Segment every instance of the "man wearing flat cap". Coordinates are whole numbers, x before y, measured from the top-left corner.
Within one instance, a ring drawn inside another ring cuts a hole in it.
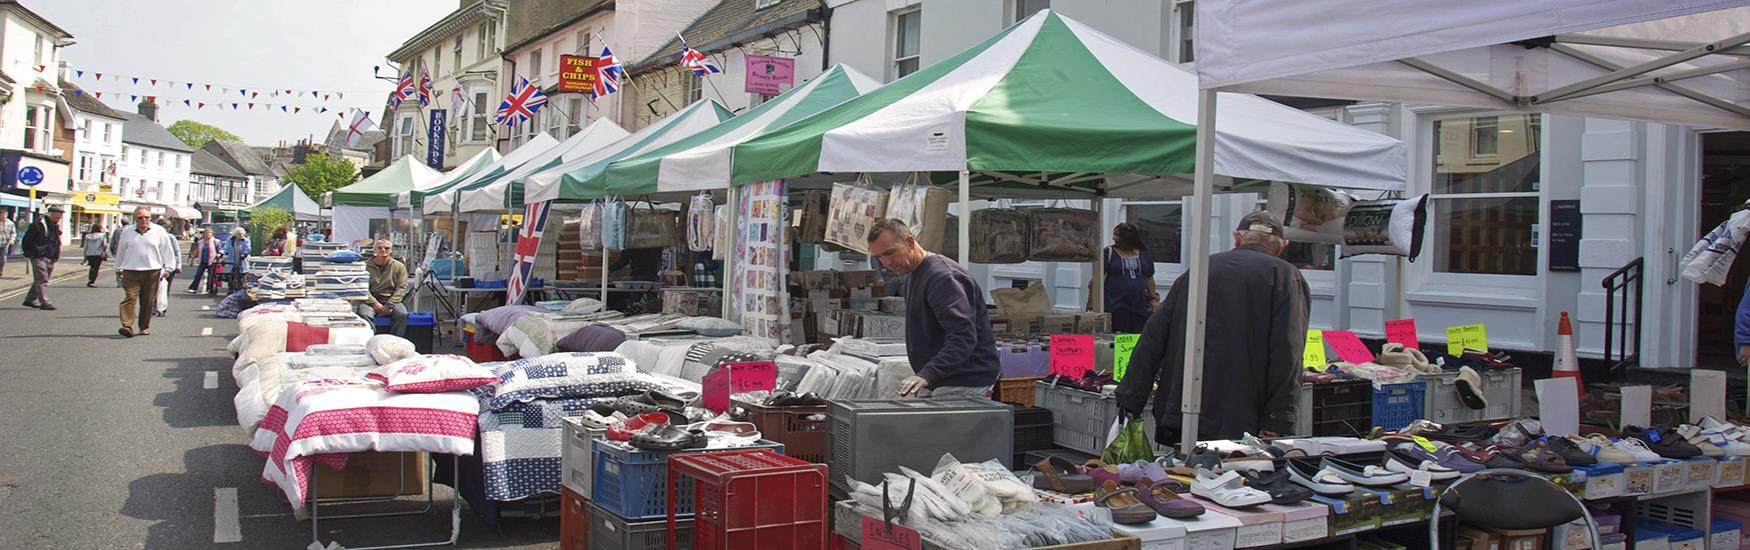
[[[24,306],[46,310],[55,310],[56,306],[49,302],[46,292],[50,278],[61,251],[61,229],[60,224],[65,212],[64,208],[59,204],[47,206],[47,216],[39,216],[29,226],[22,241],[23,254],[30,262],[33,281],[23,303]]]
[[[1282,224],[1266,211],[1255,211],[1243,217],[1234,233],[1235,249],[1210,255],[1207,318],[1204,352],[1205,375],[1198,440],[1240,438],[1243,432],[1267,436],[1292,434],[1295,421],[1295,392],[1298,387],[1309,312],[1308,285],[1296,267],[1278,257],[1288,244]],[[1116,395],[1121,408],[1128,416],[1139,417],[1152,394],[1157,428],[1154,440],[1165,445],[1178,445],[1180,438],[1188,281],[1182,275],[1172,286],[1163,302],[1146,324]]]

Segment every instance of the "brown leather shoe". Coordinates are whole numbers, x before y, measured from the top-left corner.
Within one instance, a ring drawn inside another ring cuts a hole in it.
[[[147,336],[151,334],[150,329],[142,329],[137,333],[141,336]]]

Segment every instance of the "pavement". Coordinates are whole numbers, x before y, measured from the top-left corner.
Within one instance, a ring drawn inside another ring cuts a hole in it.
[[[0,284],[0,380],[0,514],[0,548],[304,549],[312,542],[310,521],[296,519],[278,488],[258,481],[265,460],[247,447],[248,439],[236,423],[232,399],[237,391],[225,345],[236,333],[235,321],[215,317],[216,299],[184,293],[188,275],[177,276],[168,316],[153,320],[152,335],[127,339],[116,334],[120,292],[109,269],[100,275],[96,289],[84,287],[84,268],[75,260],[61,261],[48,295],[58,311],[40,311],[19,305],[30,277],[11,260]],[[414,517],[323,520],[322,540],[354,546],[442,540],[449,536],[448,487],[437,486],[438,502],[430,512]],[[471,510],[463,508],[460,548],[558,548],[559,519],[505,519],[499,527],[485,525]],[[424,498],[385,504],[321,510],[323,514],[424,508]],[[223,496],[235,492],[235,505]]]

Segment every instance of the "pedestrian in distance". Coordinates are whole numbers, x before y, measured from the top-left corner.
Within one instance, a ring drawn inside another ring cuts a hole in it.
[[[0,212],[0,277],[4,277],[7,257],[10,256],[17,237],[17,230],[16,226],[12,220],[10,212]]]
[[[225,248],[225,266],[229,273],[229,293],[234,293],[242,289],[244,284],[244,270],[247,258],[250,254],[252,244],[245,229],[241,227],[233,228],[232,234]]]
[[[1244,216],[1233,234],[1235,249],[1211,255],[1208,264],[1208,304],[1204,347],[1205,380],[1201,396],[1202,410],[1197,439],[1237,439],[1246,433],[1268,436],[1292,434],[1296,419],[1296,392],[1299,386],[1310,304],[1308,286],[1297,267],[1278,257],[1289,243],[1281,223],[1265,211],[1255,211]],[[1188,279],[1181,275],[1145,326],[1115,396],[1123,414],[1132,419],[1151,413],[1156,420],[1155,441],[1164,445],[1178,445],[1182,429],[1181,405],[1183,390]],[[1152,396],[1153,411],[1143,411]]]
[[[59,260],[61,252],[61,231],[60,224],[65,211],[61,205],[49,205],[46,216],[39,216],[29,226],[23,239],[24,256],[30,260],[33,281],[23,305],[44,310],[53,310],[57,309],[48,299],[46,292],[55,264]]]
[[[1139,333],[1157,304],[1154,263],[1152,256],[1142,241],[1140,229],[1134,223],[1119,223],[1113,231],[1113,244],[1105,249],[1101,259],[1104,264],[1103,310],[1111,316],[1111,328],[1114,333]],[[1091,280],[1088,310],[1093,310]]]
[[[109,256],[108,236],[101,229],[100,225],[95,223],[90,225],[87,232],[82,236],[85,262],[88,267],[88,276],[87,287],[95,287],[95,283],[103,263]]]
[[[898,219],[883,218],[876,221],[866,236],[870,252],[888,269],[905,277],[906,324],[905,328],[907,353],[914,374],[900,381],[898,395],[933,398],[985,397],[1000,375],[1000,363],[982,289],[968,271],[958,263],[924,249],[909,228]]]
[[[208,273],[219,258],[219,243],[213,236],[210,227],[199,230],[197,237],[192,241],[187,261],[189,265],[197,268],[193,275],[193,279],[188,288],[188,293],[198,293],[203,278],[207,279],[209,287],[216,287],[215,275]]]
[[[269,241],[265,246],[263,252],[263,256],[285,256],[288,242],[288,230],[284,227],[280,227],[275,229]]]
[[[166,317],[170,305],[169,290],[171,288],[174,275],[180,273],[183,260],[180,251],[180,241],[172,232],[167,232],[167,236],[170,242],[169,248],[173,255],[171,261],[167,262],[163,270],[162,281],[158,286],[156,295],[153,304],[153,311],[159,317]]]
[[[174,268],[177,254],[175,241],[164,227],[151,223],[150,211],[144,207],[134,209],[134,225],[120,232],[116,245],[116,267],[123,275],[124,298],[118,307],[121,326],[118,332],[121,336],[130,338],[136,335],[149,335],[151,320],[156,311],[155,304],[158,288],[169,271]],[[135,331],[136,321],[139,328]]]

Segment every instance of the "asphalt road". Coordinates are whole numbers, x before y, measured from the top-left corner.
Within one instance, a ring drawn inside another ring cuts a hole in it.
[[[306,548],[312,541],[311,522],[297,520],[278,488],[259,482],[264,459],[248,448],[246,436],[236,424],[232,400],[237,390],[225,344],[236,333],[235,321],[215,317],[216,300],[182,293],[188,279],[178,276],[169,316],[154,320],[153,335],[126,339],[117,335],[120,292],[106,271],[95,288],[85,288],[83,270],[63,262],[49,294],[58,312],[23,308],[21,270],[10,269],[0,284],[0,518],[0,547],[89,549]],[[323,539],[353,547],[446,539],[449,525],[448,488],[438,486],[439,502],[432,511],[413,517],[322,521]],[[559,519],[506,519],[500,527],[488,526],[465,507],[459,546],[467,548],[558,548]],[[242,542],[215,543],[215,537],[224,517],[238,517]],[[234,488],[238,505],[228,510],[215,495]],[[424,500],[391,503],[395,510],[421,509]],[[217,373],[217,389],[206,388],[209,373]],[[323,515],[348,512],[323,507]]]

